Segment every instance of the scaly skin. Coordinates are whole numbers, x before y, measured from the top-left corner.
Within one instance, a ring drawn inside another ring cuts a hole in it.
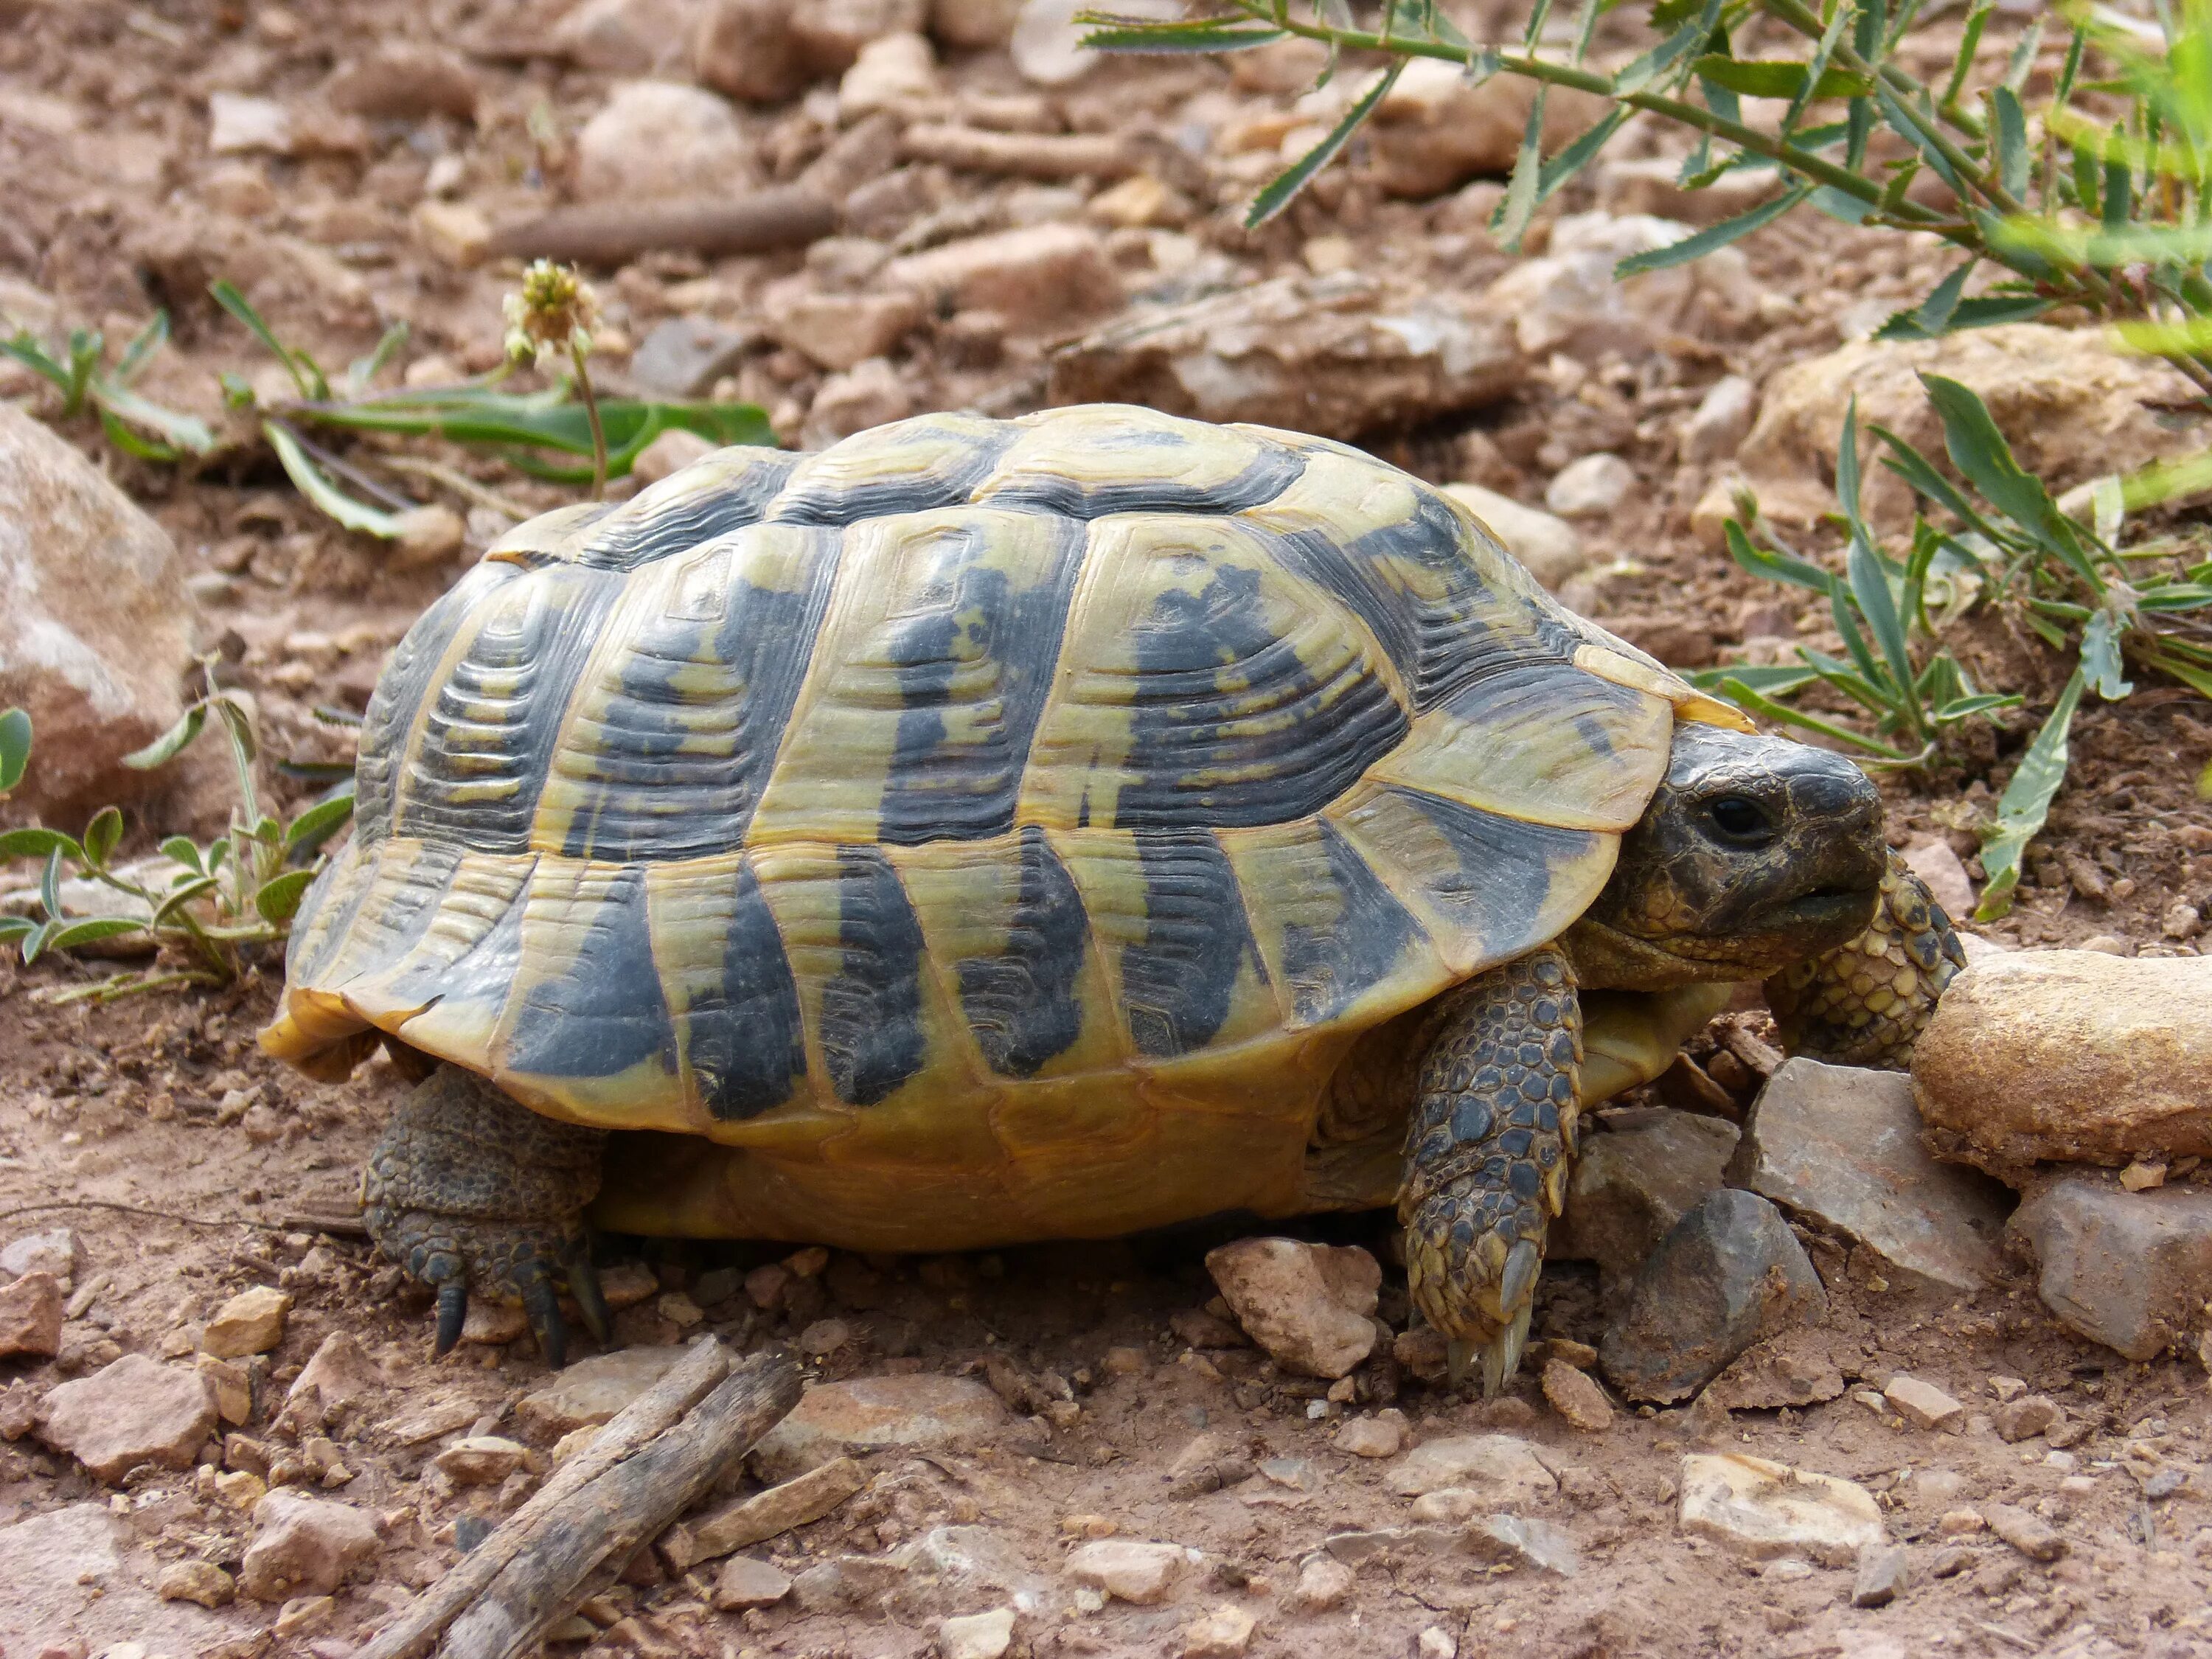
[[[1914,1043],[1929,1022],[1942,992],[1966,960],[1949,918],[1923,883],[1892,854],[1873,921],[1865,933],[1844,946],[1784,969],[1765,981],[1765,991],[1787,1053],[1842,1065],[1906,1069]]]
[[[1494,1395],[1512,1374],[1525,1343],[1548,1222],[1562,1209],[1577,1128],[1581,1021],[1574,971],[1565,953],[1548,946],[1486,973],[1448,995],[1420,1068],[1399,1207],[1406,1239],[1410,1292],[1429,1324],[1447,1335],[1455,1382],[1480,1349],[1485,1395]]]
[[[580,1214],[599,1190],[605,1133],[559,1122],[526,1109],[474,1074],[442,1065],[409,1095],[372,1151],[362,1181],[365,1224],[380,1252],[439,1293],[436,1352],[442,1356],[458,1340],[471,1291],[523,1304],[548,1363],[557,1367],[565,1358],[565,1333],[556,1292],[565,1279],[591,1328],[604,1340],[606,1313],[589,1260]]]

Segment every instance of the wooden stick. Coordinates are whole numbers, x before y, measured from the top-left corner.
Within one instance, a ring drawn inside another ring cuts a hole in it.
[[[490,1584],[453,1620],[441,1650],[451,1659],[517,1659],[537,1651],[546,1632],[575,1609],[599,1574],[617,1572],[642,1543],[659,1533],[702,1495],[718,1475],[795,1406],[802,1391],[797,1367],[782,1355],[768,1355],[744,1361],[684,1419],[600,1478],[533,1531]]]
[[[610,203],[566,207],[495,233],[488,249],[492,255],[549,258],[598,266],[620,265],[647,252],[671,250],[718,255],[757,252],[811,243],[837,228],[839,213],[832,204],[813,190],[784,186],[734,200],[718,198],[680,198],[640,204]]]
[[[577,1493],[669,1429],[726,1378],[730,1370],[729,1356],[717,1340],[703,1338],[659,1382],[607,1423],[590,1444],[559,1468],[538,1493],[375,1638],[356,1659],[420,1659],[462,1609],[479,1595],[519,1553],[536,1528]]]
[[[1117,180],[1139,170],[1141,159],[1115,135],[1008,133],[953,125],[918,125],[907,129],[901,148],[908,159],[932,161],[957,168],[997,174],[1061,180],[1086,176]]]

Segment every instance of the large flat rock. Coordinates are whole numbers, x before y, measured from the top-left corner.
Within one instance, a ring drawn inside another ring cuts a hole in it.
[[[2030,1196],[2013,1218],[2010,1230],[2034,1256],[2039,1267],[2039,1290],[2047,1307],[2068,1328],[2136,1361],[2148,1361],[2197,1329],[2201,1310],[2212,1296],[2212,1193],[2196,1188],[2168,1188],[2130,1194],[2107,1176],[2076,1171],[2059,1177]]]
[[[1917,1046],[1911,1074],[1918,1108],[1939,1153],[1972,1162],[2017,1186],[2039,1161],[2112,1164],[2212,1155],[2212,957],[2118,957],[2093,951],[2014,952],[1977,963],[1954,980]]]
[[[1750,1115],[1729,1175],[1735,1182],[1860,1243],[1904,1273],[1950,1290],[1974,1291],[1989,1282],[1998,1268],[1996,1243],[2011,1205],[2002,1188],[1972,1170],[1936,1161],[1922,1145],[1912,1082],[1900,1073],[1826,1065],[1801,1058],[1787,1061],[1765,1085]]]
[[[854,1379],[810,1388],[796,1407],[761,1440],[751,1453],[756,1468],[769,1480],[787,1480],[841,1456],[890,1449],[927,1449],[972,1443],[1008,1425],[1013,1419],[994,1392],[971,1378],[912,1375]]]
[[[100,1652],[114,1644],[136,1641],[153,1653],[198,1654],[234,1631],[215,1615],[194,1605],[161,1601],[153,1588],[161,1564],[151,1551],[139,1547],[130,1526],[100,1503],[76,1504],[0,1528],[0,1652],[33,1656],[52,1650]]]

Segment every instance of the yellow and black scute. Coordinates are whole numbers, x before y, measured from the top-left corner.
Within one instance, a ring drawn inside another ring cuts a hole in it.
[[[1322,1084],[1358,1033],[1557,934],[1590,902],[1664,771],[1673,720],[1723,717],[1656,664],[1559,607],[1449,498],[1353,449],[1300,435],[1091,405],[1005,422],[939,414],[874,429],[815,455],[725,449],[614,508],[571,507],[520,527],[416,623],[385,671],[362,731],[356,830],[302,904],[266,1049],[324,1075],[343,1075],[382,1033],[483,1074],[549,1115],[607,1128],[658,1131],[626,1151],[643,1176],[609,1182],[614,1225],[919,1249],[1109,1233],[1226,1209],[1290,1206]]]

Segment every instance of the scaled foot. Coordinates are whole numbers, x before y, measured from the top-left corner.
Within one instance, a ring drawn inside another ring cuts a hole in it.
[[[1765,992],[1787,1053],[1835,1064],[1907,1069],[1914,1044],[1929,1022],[1944,988],[1966,963],[1965,953],[1948,915],[1917,877],[1892,852],[1872,923],[1857,939],[1821,956],[1795,965],[1765,981]]]
[[[409,1095],[370,1153],[362,1183],[365,1225],[381,1252],[437,1293],[436,1353],[449,1352],[460,1336],[471,1293],[522,1305],[548,1364],[558,1368],[565,1361],[566,1330],[557,1297],[564,1285],[575,1298],[588,1328],[604,1342],[609,1324],[580,1218],[599,1188],[604,1132],[565,1124],[530,1111],[476,1075],[443,1065]]]
[[[1582,1042],[1575,975],[1564,954],[1547,948],[1482,975],[1451,995],[1424,1057],[1409,1137],[1398,1215],[1405,1226],[1410,1293],[1428,1323],[1446,1337],[1455,1385],[1479,1362],[1484,1395],[1495,1396],[1512,1376],[1525,1346],[1548,1223],[1562,1208],[1577,1128]]]

